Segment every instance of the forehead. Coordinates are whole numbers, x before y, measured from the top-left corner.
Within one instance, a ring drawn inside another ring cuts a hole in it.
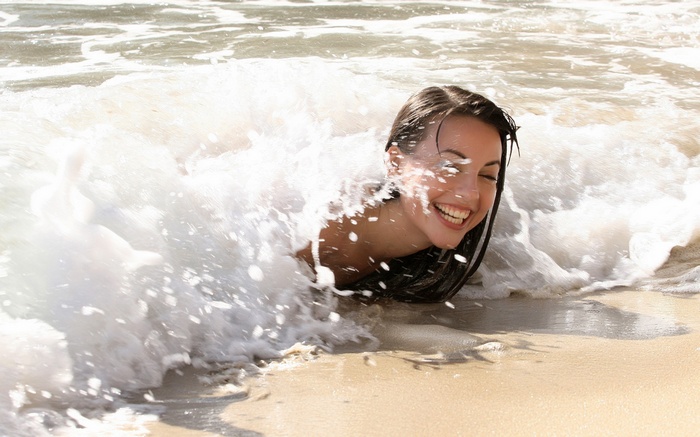
[[[427,155],[438,154],[438,147],[441,155],[449,156],[453,155],[466,157],[475,160],[482,157],[486,161],[500,160],[502,146],[499,132],[495,127],[474,117],[458,115],[452,115],[441,121],[436,119],[427,126],[427,135],[417,146],[416,154]]]

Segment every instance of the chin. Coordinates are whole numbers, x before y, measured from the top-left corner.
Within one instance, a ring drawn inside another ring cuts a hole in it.
[[[457,242],[443,242],[445,241],[437,242],[433,242],[434,246],[440,249],[446,250],[450,250],[454,249],[458,246],[461,241],[461,240]]]

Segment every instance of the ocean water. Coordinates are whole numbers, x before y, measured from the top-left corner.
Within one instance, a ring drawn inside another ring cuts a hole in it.
[[[65,1],[51,3],[0,0],[0,337],[0,435],[94,434],[129,424],[132,435],[145,413],[129,407],[126,393],[159,386],[166,371],[180,366],[246,362],[276,356],[299,341],[330,348],[370,336],[361,322],[338,312],[339,293],[315,289],[308,269],[290,255],[313,238],[330,214],[356,206],[364,186],[382,180],[382,147],[394,114],[410,94],[430,84],[458,84],[484,94],[509,109],[520,126],[521,156],[513,155],[495,234],[477,282],[464,288],[463,296],[495,299],[518,293],[536,297],[570,295],[623,286],[682,293],[700,292],[700,259],[683,249],[699,242],[700,226],[700,2],[630,1],[429,1],[175,1],[169,2]],[[656,274],[676,257],[684,259],[671,274]]]

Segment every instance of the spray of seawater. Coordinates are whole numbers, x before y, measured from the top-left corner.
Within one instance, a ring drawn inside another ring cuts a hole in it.
[[[47,138],[44,149],[34,138],[18,138],[38,152],[33,163],[21,155],[8,158],[7,168],[31,176],[23,180],[5,179],[8,189],[22,194],[2,217],[14,232],[4,235],[2,335],[9,352],[28,348],[34,351],[0,363],[4,374],[1,399],[7,422],[26,428],[39,419],[44,424],[88,426],[91,422],[76,411],[56,416],[55,409],[113,407],[124,392],[160,385],[166,371],[182,365],[204,366],[213,362],[243,362],[276,357],[296,342],[307,342],[325,347],[369,337],[365,328],[336,314],[337,297],[332,288],[318,287],[310,268],[293,255],[315,238],[325,221],[340,214],[354,214],[361,206],[368,186],[376,186],[383,176],[381,149],[375,146],[381,134],[369,118],[388,118],[388,109],[362,107],[355,91],[365,80],[346,74],[347,83],[358,82],[341,95],[318,90],[324,81],[334,88],[336,83],[312,68],[308,80],[287,89],[274,71],[252,65],[242,68],[208,68],[179,76],[119,78],[93,89],[12,94],[19,104],[36,101],[28,111],[48,126],[38,134]],[[192,78],[209,78],[197,91],[186,93],[179,89]],[[274,84],[252,95],[249,89],[268,82]],[[45,150],[56,164],[41,156]],[[386,93],[374,82],[378,95]]]
[[[190,363],[201,367],[216,362],[250,362],[258,358],[272,358],[299,341],[329,347],[368,336],[362,324],[340,314],[334,289],[315,282],[313,271],[293,254],[314,240],[328,219],[360,211],[368,189],[383,184],[385,175],[383,147],[394,114],[409,95],[382,80],[318,60],[256,60],[187,69],[171,74],[132,74],[112,79],[99,86],[45,89],[3,94],[0,126],[6,134],[0,161],[2,193],[0,272],[0,335],[3,347],[0,386],[3,433],[37,435],[34,423],[94,427],[87,411],[117,408],[125,392],[159,385],[167,370]],[[665,101],[623,110],[602,103],[562,102],[516,112],[523,155],[512,160],[494,234],[480,273],[481,283],[466,287],[467,295],[494,298],[515,292],[548,296],[644,282],[651,289],[659,284],[649,279],[675,248],[698,240],[700,217],[697,129],[680,105]],[[668,280],[682,292],[697,286],[697,272],[686,270]],[[684,116],[689,118],[683,135],[675,127]]]

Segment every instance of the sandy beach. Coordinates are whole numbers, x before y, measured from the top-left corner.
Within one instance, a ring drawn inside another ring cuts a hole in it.
[[[700,300],[700,296],[633,290],[617,290],[585,296],[543,299],[520,297],[489,301],[455,300],[453,308],[443,305],[420,306],[411,313],[408,306],[398,304],[382,310],[381,323],[373,329],[381,343],[373,352],[362,351],[362,345],[338,353],[298,354],[271,364],[260,375],[248,378],[242,393],[222,397],[197,381],[192,372],[170,376],[163,387],[154,393],[157,398],[168,398],[169,412],[149,428],[154,436],[201,435],[333,436],[372,435],[694,435],[700,428]],[[209,403],[195,402],[195,397],[208,397]]]

